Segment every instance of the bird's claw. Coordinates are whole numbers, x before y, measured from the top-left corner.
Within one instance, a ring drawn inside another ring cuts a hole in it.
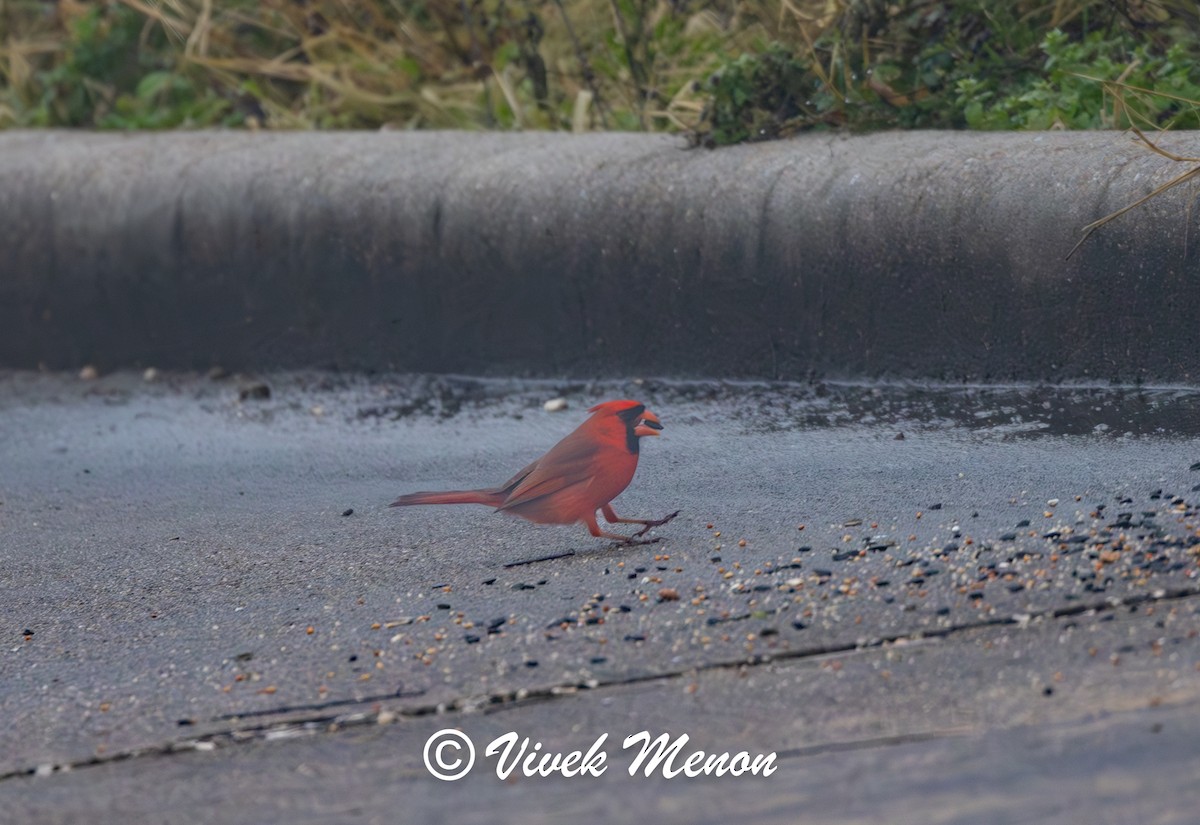
[[[665,538],[658,536],[646,539],[638,538],[643,534],[639,532],[615,544],[616,547],[629,547],[649,545],[662,542]]]
[[[633,534],[632,538],[636,538],[644,535],[652,528],[667,524],[679,515],[681,511],[676,511],[660,519],[646,521],[643,527]]]

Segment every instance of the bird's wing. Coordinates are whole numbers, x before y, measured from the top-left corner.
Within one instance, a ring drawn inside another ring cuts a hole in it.
[[[497,487],[493,488],[494,492],[503,494],[506,498],[523,481],[536,469],[541,459],[538,459],[528,465],[507,481]]]
[[[512,480],[518,482],[498,509],[503,510],[532,502],[576,485],[590,482],[596,474],[596,457],[598,448],[594,441],[585,437],[574,437],[578,433],[573,433],[554,447],[544,456]]]

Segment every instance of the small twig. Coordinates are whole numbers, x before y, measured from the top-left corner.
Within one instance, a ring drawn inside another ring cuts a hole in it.
[[[518,128],[525,128],[527,124],[521,107],[515,92],[506,78],[512,65],[505,67],[504,72],[496,72],[494,68],[490,69],[491,73],[514,116]]]
[[[1196,166],[1161,185],[1145,196],[1130,204],[1082,228],[1083,236],[1069,252],[1065,259],[1070,258],[1097,229],[1142,205],[1153,198],[1181,184],[1200,176],[1200,166]],[[1200,158],[1186,157],[1169,152],[1156,145],[1137,127],[1131,125],[1131,129],[1150,150],[1174,162],[1193,163],[1200,163]]]
[[[637,88],[639,127],[645,131],[645,122],[644,113],[647,83],[644,68],[636,59],[630,37],[616,0],[609,0],[616,26],[624,47],[625,54],[632,78]]]
[[[601,120],[602,126],[607,130],[609,126],[605,111],[605,106],[596,83],[596,79],[585,53],[571,23],[561,0],[554,0],[564,22],[565,27],[571,40],[581,67],[585,81],[592,92],[594,101]]]
[[[470,54],[470,67],[473,74],[481,76],[480,68],[481,62],[481,50],[476,36],[474,23],[467,0],[461,0],[460,4],[463,16],[468,30]],[[487,83],[482,82],[488,127],[495,128],[496,120],[493,110],[492,95]],[[514,111],[514,115],[519,119],[519,114]],[[490,74],[495,75],[494,70]]]
[[[1152,141],[1139,129],[1135,126],[1130,126],[1140,140],[1141,140],[1154,152],[1170,160],[1177,162],[1183,162],[1200,163],[1200,158],[1183,156],[1172,153],[1158,146]]]
[[[504,564],[503,567],[506,569],[568,557],[575,556],[575,551],[568,551],[564,553],[554,554],[542,557],[522,560]]]
[[[202,0],[201,11],[190,33],[187,37],[184,50],[185,57],[192,58],[197,54],[206,55],[208,51],[209,37],[212,26],[212,0]]]
[[[1083,79],[1107,85],[1115,85],[1128,90],[1145,93],[1145,94],[1194,105],[1198,102],[1194,99],[1169,93],[1164,91],[1156,90],[1134,85],[1120,81],[1111,81],[1085,74],[1072,72],[1071,75]]]

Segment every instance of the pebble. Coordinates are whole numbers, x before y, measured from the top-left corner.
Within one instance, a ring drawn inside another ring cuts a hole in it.
[[[565,398],[559,397],[546,401],[543,406],[545,411],[550,412],[559,412],[568,409],[568,403]]]
[[[79,377],[81,380],[90,381],[95,380],[99,377],[99,373],[96,367],[92,365],[86,365],[79,371]]]
[[[255,382],[244,385],[239,388],[239,401],[256,400],[268,400],[271,396],[271,392],[270,388],[266,383],[260,382]]]

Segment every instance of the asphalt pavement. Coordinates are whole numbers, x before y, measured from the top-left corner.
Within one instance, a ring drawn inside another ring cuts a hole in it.
[[[1200,555],[1200,392],[1190,388],[631,381],[575,382],[302,372],[212,378],[192,373],[76,375],[0,373],[0,713],[0,807],[21,821],[302,822],[679,821],[848,822],[1192,822],[1200,800]],[[650,546],[615,547],[576,527],[538,526],[479,507],[386,507],[398,493],[499,483],[575,427],[593,402],[624,397],[641,399],[664,420],[664,436],[646,442],[634,483],[615,503],[622,514],[655,517],[682,510]],[[638,732],[690,737],[681,753],[775,755],[771,776],[629,776],[636,752],[621,745]],[[608,768],[601,776],[501,777],[486,745],[511,730],[546,752],[588,751],[603,734]],[[477,752],[472,772],[456,783],[431,777],[422,755],[428,737],[451,727],[470,736]],[[543,402],[561,396],[567,409],[549,413]]]

